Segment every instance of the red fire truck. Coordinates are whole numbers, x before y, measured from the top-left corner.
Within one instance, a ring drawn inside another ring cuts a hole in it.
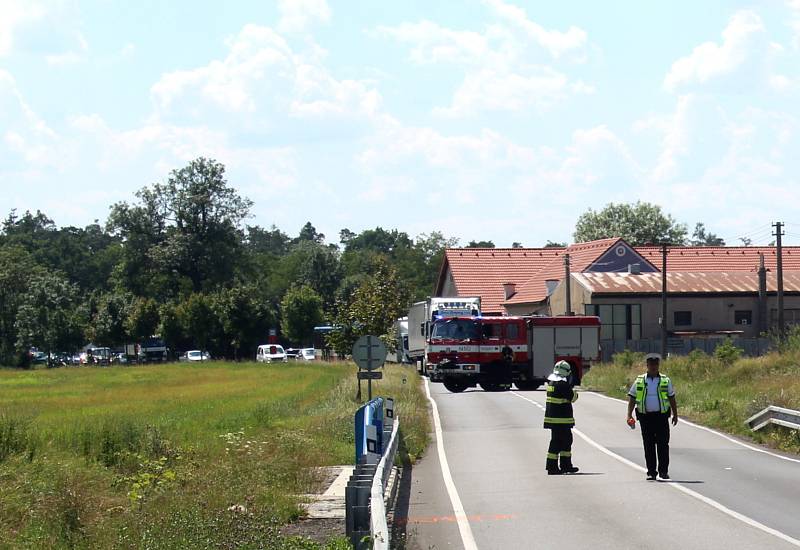
[[[442,382],[450,392],[459,392],[479,384],[485,391],[500,391],[510,389],[512,383],[522,390],[537,389],[552,371],[554,363],[563,359],[572,365],[575,384],[599,357],[600,319],[593,316],[575,316],[545,317],[535,316],[530,317],[458,317],[436,320],[432,328],[427,358],[431,381]]]

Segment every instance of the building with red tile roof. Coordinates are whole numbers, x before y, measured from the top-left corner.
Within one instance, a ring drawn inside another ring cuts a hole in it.
[[[509,249],[450,249],[446,251],[436,288],[436,296],[481,296],[484,314],[560,314],[566,310],[565,255],[570,257],[572,312],[602,314],[605,336],[631,338],[655,337],[660,331],[661,247],[634,247],[617,238],[574,244],[565,248]],[[668,247],[667,276],[670,308],[667,323],[670,330],[686,329],[732,331],[754,336],[758,327],[770,328],[776,315],[775,290],[776,249],[772,247]],[[783,247],[785,306],[787,322],[800,322],[800,247]],[[763,301],[758,301],[758,268],[761,254],[767,271],[767,282]]]

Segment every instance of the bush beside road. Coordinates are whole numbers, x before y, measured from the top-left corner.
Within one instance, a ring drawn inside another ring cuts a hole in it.
[[[285,365],[210,363],[98,369],[64,369],[41,371],[0,370],[0,547],[183,548],[346,548],[342,538],[323,543],[279,536],[279,527],[301,516],[297,495],[320,489],[319,466],[353,463],[353,414],[358,406],[354,365],[347,363],[317,363]],[[411,458],[419,456],[427,443],[427,411],[417,375],[411,367],[386,366],[385,379],[374,384],[374,393],[395,397],[404,432],[404,444]]]
[[[737,354],[723,351],[712,357],[696,350],[686,357],[672,357],[662,362],[661,371],[670,376],[676,388],[680,415],[700,424],[739,436],[788,452],[800,453],[800,434],[792,430],[778,427],[768,427],[753,433],[745,423],[746,419],[770,405],[800,410],[800,347],[789,346],[781,353],[774,353],[758,358],[738,358]],[[614,363],[595,365],[582,381],[583,387],[604,392],[611,396],[626,399],[627,391],[637,375],[645,371],[643,354],[625,352],[614,356]],[[620,419],[624,420],[624,408],[620,406]]]

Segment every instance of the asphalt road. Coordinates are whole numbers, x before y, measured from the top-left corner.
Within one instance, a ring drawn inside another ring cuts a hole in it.
[[[550,433],[542,428],[544,391],[487,393],[477,389],[452,395],[439,384],[429,385],[440,419],[441,433],[407,480],[407,507],[396,512],[396,520],[405,526],[406,548],[413,550],[450,548],[569,549],[573,548],[612,549],[779,549],[800,547],[800,461],[751,449],[734,440],[682,421],[672,429],[670,482],[646,481],[640,432],[625,425],[625,403],[584,391],[575,406],[576,426],[572,458],[582,473],[570,476],[547,476],[543,466]]]

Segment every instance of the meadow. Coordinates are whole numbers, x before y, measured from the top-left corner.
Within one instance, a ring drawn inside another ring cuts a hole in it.
[[[0,548],[347,548],[343,538],[321,543],[278,534],[281,526],[302,516],[299,496],[320,489],[320,466],[353,463],[353,413],[357,409],[355,367],[350,363],[313,363],[265,364],[212,362],[204,364],[171,364],[154,366],[76,367],[34,371],[0,370]],[[375,394],[395,396],[403,433],[402,454],[412,461],[427,445],[428,416],[418,377],[411,367],[386,366],[384,380],[375,383]]]
[[[680,415],[703,425],[714,428],[788,452],[800,453],[800,433],[786,428],[770,427],[753,433],[744,421],[770,404],[800,411],[800,346],[788,346],[784,349],[759,358],[744,358],[728,349],[714,356],[695,351],[687,356],[669,358],[662,362],[660,370],[672,379],[676,389]],[[614,362],[595,366],[583,379],[582,385],[586,388],[602,391],[612,396],[625,399],[627,392],[637,375],[645,371],[643,354],[625,352],[614,356]]]

